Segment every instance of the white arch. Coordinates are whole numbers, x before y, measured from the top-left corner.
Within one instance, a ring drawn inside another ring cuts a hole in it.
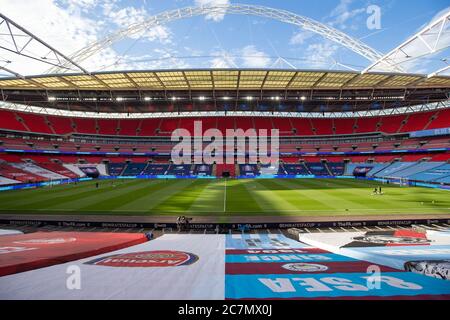
[[[309,18],[298,15],[288,11],[261,6],[242,4],[232,4],[228,5],[214,5],[191,7],[187,7],[163,12],[157,15],[149,17],[146,21],[133,24],[83,48],[72,54],[70,58],[77,63],[79,63],[126,37],[140,33],[148,29],[174,21],[197,16],[219,14],[233,14],[258,16],[272,19],[297,26],[320,35],[345,47],[373,62],[380,61],[383,55],[362,42],[336,29]],[[54,67],[47,72],[52,73],[57,73],[65,70],[60,67]],[[391,67],[387,61],[385,62],[387,69],[394,71],[402,71],[397,67]]]

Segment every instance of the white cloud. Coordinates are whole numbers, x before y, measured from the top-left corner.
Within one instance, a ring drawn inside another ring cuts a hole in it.
[[[228,0],[195,0],[195,4],[199,6],[215,6],[217,5],[222,6],[226,6],[230,5],[230,1]],[[226,9],[216,10],[210,14],[206,15],[206,19],[215,21],[216,22],[221,21],[223,20],[226,13]]]
[[[120,9],[115,6],[110,4],[106,4],[103,8],[103,12],[109,20],[120,28],[125,28],[133,24],[141,24],[151,16],[145,8],[125,7]],[[134,34],[129,35],[130,38],[135,39],[145,39],[149,41],[153,41],[157,40],[163,43],[170,43],[172,34],[168,27],[159,25],[145,31]]]
[[[218,69],[233,68],[234,66],[235,65],[231,64],[229,60],[222,57],[217,57],[210,60],[210,67],[213,68]]]
[[[342,29],[348,28],[347,23],[362,13],[366,12],[366,8],[362,8],[350,9],[350,7],[354,0],[341,0],[339,4],[332,11],[329,16],[330,20],[330,25],[338,27]],[[349,27],[352,29],[356,29],[357,28],[355,24],[353,24]]]
[[[142,23],[149,15],[145,8],[119,7],[117,0],[36,0],[30,1],[2,0],[2,13],[33,33],[64,54],[68,56],[93,42],[97,41],[107,34],[111,33],[114,28],[123,28],[132,23]],[[25,75],[44,73],[53,66],[41,62],[19,56],[2,50],[0,57],[0,64],[18,73]],[[91,57],[80,63],[85,69],[92,71],[102,70],[108,67],[112,69],[123,68],[131,68],[138,63],[128,66],[121,63],[130,57],[119,55],[113,48],[109,47],[102,50]],[[159,26],[131,36],[131,38],[152,41],[158,41],[164,44],[170,43],[172,35],[171,30],[164,26]],[[38,56],[44,56],[48,54],[48,49],[31,41],[27,48],[28,52]],[[11,40],[6,37],[0,37],[0,45],[11,45]],[[3,60],[12,60],[12,63],[5,64]],[[173,60],[169,63],[174,66]],[[80,70],[74,69],[75,72]],[[151,64],[160,65],[156,63]]]
[[[229,52],[218,50],[220,51],[214,51],[210,54],[215,58],[210,59],[209,63],[211,68],[233,68],[237,67],[237,65],[236,56],[232,55],[231,56]]]
[[[257,50],[255,46],[251,45],[245,47],[240,50],[240,54],[242,57],[242,62],[243,66],[251,68],[267,67],[271,64],[271,59],[265,52]]]
[[[309,45],[305,50],[305,56],[308,60],[307,64],[308,64],[309,68],[323,68],[327,69],[333,64],[334,60],[333,58],[336,54],[339,49],[339,46],[329,41],[324,41],[326,42],[317,43]]]
[[[301,30],[297,32],[296,32],[290,39],[289,43],[292,45],[300,45],[305,43],[305,41],[313,37],[314,35],[314,33],[310,31],[307,31]]]
[[[69,10],[59,6],[55,0],[36,0],[30,1],[2,0],[2,13],[37,36],[44,40],[64,54],[69,55],[73,52],[85,46],[92,41],[96,40],[99,27],[98,22],[75,14],[70,14]],[[15,62],[6,66],[21,74],[34,74],[43,72],[51,67],[47,64],[20,57],[11,53],[10,60]],[[32,43],[27,49],[38,55],[46,55],[49,50]],[[6,59],[7,54],[2,50],[2,57]],[[87,0],[82,4],[87,5]]]

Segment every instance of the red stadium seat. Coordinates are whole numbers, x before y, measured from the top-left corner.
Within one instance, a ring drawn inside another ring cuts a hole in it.
[[[138,127],[139,128],[142,121],[141,119],[120,119],[119,123],[119,127],[120,129],[118,133],[119,135],[128,136],[136,136],[137,132]]]
[[[17,118],[15,113],[10,111],[0,109],[0,128],[7,130],[20,131],[28,131],[28,130]]]
[[[74,132],[74,130],[72,126],[72,122],[71,118],[66,117],[48,116],[47,117],[47,118],[56,134],[64,135],[67,134]]]
[[[356,123],[355,119],[334,119],[335,133],[338,134],[352,134],[354,130],[355,123]]]
[[[319,135],[332,135],[333,133],[333,129],[332,131],[333,126],[333,122],[332,119],[311,119],[313,127],[316,129],[316,134]]]
[[[73,121],[74,122],[76,126],[76,130],[78,133],[95,134],[97,133],[96,126],[96,119],[82,118],[74,118]]]
[[[379,129],[379,131],[386,133],[397,133],[402,125],[402,121],[406,119],[407,118],[403,115],[398,115],[400,116],[395,116],[383,117],[379,120],[381,120],[381,125]]]
[[[161,123],[162,119],[156,119],[150,118],[152,119],[143,119],[140,127],[140,131],[139,136],[157,136],[156,131],[159,127],[160,123]]]
[[[20,117],[24,120],[24,123],[31,132],[36,132],[48,134],[54,134],[53,130],[51,128],[47,123],[47,121],[43,115],[39,115],[28,113],[21,113]]]
[[[356,129],[353,131],[356,133],[367,133],[380,131],[377,128],[377,124],[379,123],[380,119],[380,117],[371,117],[367,118],[357,118],[355,122]]]
[[[433,113],[428,112],[426,113],[411,114],[407,119],[407,123],[401,128],[400,132],[410,132],[423,130],[430,120],[431,117]]]
[[[426,129],[433,129],[444,128],[449,127],[450,111],[450,109],[445,109],[438,112],[437,111],[436,117],[430,124]]]
[[[118,120],[112,119],[99,119],[97,120],[98,130],[98,134],[105,135],[116,135],[117,131],[117,129],[119,126]]]

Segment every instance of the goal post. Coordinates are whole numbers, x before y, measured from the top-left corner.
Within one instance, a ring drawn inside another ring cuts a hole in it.
[[[394,184],[396,184],[403,187],[406,187],[410,185],[409,180],[408,178],[402,177],[384,177],[384,180],[389,181],[389,183]]]

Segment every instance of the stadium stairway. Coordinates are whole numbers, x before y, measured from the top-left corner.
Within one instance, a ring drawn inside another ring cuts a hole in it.
[[[331,171],[327,163],[325,161],[323,164],[329,175],[332,176],[334,175]]]

